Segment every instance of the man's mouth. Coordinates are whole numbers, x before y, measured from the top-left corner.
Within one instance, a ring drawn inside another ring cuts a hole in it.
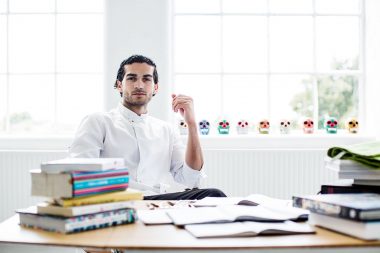
[[[142,96],[147,94],[146,93],[140,92],[135,92],[137,93],[132,93],[132,95]]]

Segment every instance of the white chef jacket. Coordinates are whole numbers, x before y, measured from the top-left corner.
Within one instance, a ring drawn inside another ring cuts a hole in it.
[[[162,189],[163,185],[167,186],[167,181],[168,171],[172,175],[175,181],[190,188],[198,187],[203,173],[189,167],[184,160],[184,156],[185,148],[178,134],[170,124],[146,114],[138,115],[124,106],[120,103],[116,108],[106,113],[97,113],[86,116],[81,122],[69,151],[70,157],[87,157],[91,158],[102,157],[120,157],[124,158],[126,168],[128,168],[130,173],[130,186],[134,186],[143,190],[147,190],[143,186],[153,187],[150,191],[158,193],[162,193],[167,191]]]

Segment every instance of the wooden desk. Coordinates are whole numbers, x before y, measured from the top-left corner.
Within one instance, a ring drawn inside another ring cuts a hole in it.
[[[186,250],[189,252],[200,250],[203,252],[221,250],[225,252],[231,251],[239,249],[239,252],[249,251],[262,252],[277,252],[281,249],[287,252],[330,252],[334,250],[338,252],[380,252],[380,241],[374,241],[368,242],[360,240],[329,231],[321,228],[317,228],[317,234],[313,235],[264,236],[240,238],[210,239],[196,239],[186,231],[171,225],[146,226],[140,222],[132,224],[97,230],[68,235],[63,235],[29,228],[25,228],[18,225],[18,216],[16,215],[0,224],[0,243],[12,244],[57,246],[100,249],[105,249],[116,248],[126,250],[130,252],[142,250],[147,251],[174,252],[180,250]]]

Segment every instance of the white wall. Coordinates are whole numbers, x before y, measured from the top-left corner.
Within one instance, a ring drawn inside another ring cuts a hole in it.
[[[113,109],[120,99],[119,93],[112,88],[116,78],[117,71],[121,62],[125,59],[134,54],[141,54],[150,58],[156,63],[159,76],[159,93],[153,98],[148,110],[150,114],[164,120],[169,120],[171,87],[170,78],[170,58],[171,38],[170,33],[171,29],[170,22],[171,13],[170,6],[170,0],[106,0],[105,23],[105,104],[106,110]]]

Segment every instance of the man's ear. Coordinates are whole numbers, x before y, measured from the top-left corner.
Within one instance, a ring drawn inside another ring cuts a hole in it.
[[[153,92],[152,96],[155,96],[157,94],[158,90],[158,83],[156,83],[155,85],[154,83]]]
[[[119,92],[122,92],[122,83],[118,80],[116,81],[117,85],[117,88]]]

